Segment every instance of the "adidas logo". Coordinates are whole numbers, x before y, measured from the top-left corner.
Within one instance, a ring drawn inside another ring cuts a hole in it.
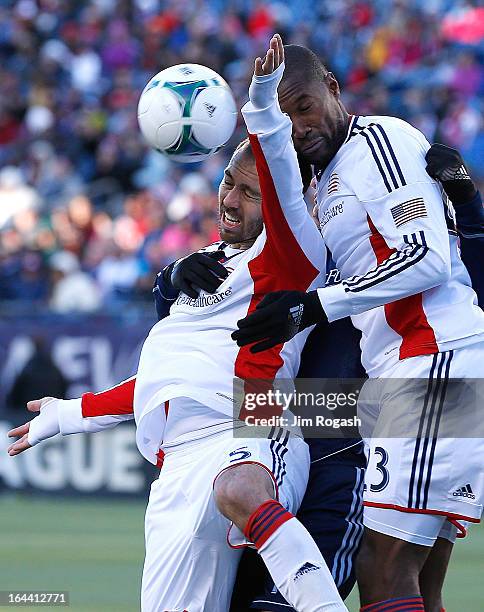
[[[464,165],[461,165],[455,174],[455,180],[466,180],[470,178],[466,169]]]
[[[187,75],[193,74],[195,72],[190,67],[185,65],[180,67],[179,70],[182,74]]]
[[[475,499],[475,495],[474,495],[471,487],[469,483],[466,485],[461,487],[455,490],[452,494],[453,496],[458,497],[465,497],[471,499]]]
[[[295,582],[304,575],[310,572],[315,571],[321,569],[320,566],[315,565],[309,562],[306,562],[296,573],[293,580]]]
[[[207,102],[205,102],[204,105],[210,118],[212,118],[213,115],[216,109],[217,108],[213,105]]]
[[[300,305],[290,308],[290,317],[292,318],[292,322],[297,328],[300,325],[302,318],[304,308],[303,304],[298,304]]]
[[[469,174],[468,174],[467,170],[463,164],[459,167],[447,168],[441,172],[441,176],[439,177],[441,181],[458,180],[470,180]]]

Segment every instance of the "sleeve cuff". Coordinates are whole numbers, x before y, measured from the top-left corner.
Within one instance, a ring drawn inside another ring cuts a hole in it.
[[[76,433],[80,433],[84,431],[84,426],[82,412],[82,398],[75,398],[77,399],[65,400],[61,400],[58,410],[58,414],[60,431],[61,435],[67,435]]]
[[[318,289],[318,296],[329,322],[330,322],[352,315],[352,307],[350,299],[342,284],[340,284]]]

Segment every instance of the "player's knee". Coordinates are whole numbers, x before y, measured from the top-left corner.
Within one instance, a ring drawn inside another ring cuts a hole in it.
[[[224,516],[232,521],[240,528],[244,528],[250,515],[264,502],[274,497],[273,487],[269,476],[266,471],[258,466],[245,464],[240,466],[236,466],[225,471],[216,479],[214,486],[214,494],[217,507]]]

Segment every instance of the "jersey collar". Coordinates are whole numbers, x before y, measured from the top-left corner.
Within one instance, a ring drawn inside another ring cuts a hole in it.
[[[350,115],[351,118],[349,124],[346,138],[343,143],[344,144],[345,144],[349,141],[351,137],[355,135],[357,126],[357,122],[360,116],[356,115]]]

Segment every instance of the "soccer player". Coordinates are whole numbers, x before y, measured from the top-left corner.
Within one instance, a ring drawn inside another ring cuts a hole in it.
[[[407,406],[406,419],[420,435],[399,438],[375,437],[369,440],[370,452],[366,481],[364,522],[365,532],[359,558],[359,581],[362,609],[368,612],[416,612],[423,609],[427,578],[426,561],[436,556],[442,568],[447,562],[444,551],[432,550],[439,536],[453,538],[462,521],[479,522],[484,494],[482,462],[483,438],[461,440],[437,437],[440,420],[450,408],[447,392],[449,378],[484,378],[484,317],[457,249],[457,236],[450,208],[444,215],[440,187],[425,173],[425,155],[430,145],[418,131],[396,118],[350,116],[342,104],[337,80],[307,48],[291,45],[283,49],[279,35],[272,38],[273,72],[259,72],[256,79],[265,95],[258,103],[272,110],[271,121],[259,127],[259,137],[276,130],[286,119],[276,101],[292,120],[292,139],[299,156],[316,167],[318,183],[318,214],[321,232],[343,278],[341,284],[308,292],[282,291],[266,296],[255,312],[238,322],[239,330],[232,335],[240,347],[250,345],[255,354],[284,342],[315,322],[330,322],[349,316],[362,334],[362,361],[370,378],[427,379],[426,388],[419,398],[407,381],[379,398],[378,427],[392,424],[392,408]],[[438,612],[440,601],[425,601],[427,612]],[[284,50],[287,61],[284,76]]]
[[[343,444],[344,440],[318,439],[308,438],[311,457],[310,479],[298,516],[317,543],[332,573],[343,599],[353,586],[353,566],[355,552],[348,554],[352,545],[357,552],[360,539],[360,497],[358,493],[358,478],[350,479],[351,471],[360,470],[358,446],[349,446],[338,452],[338,443]],[[464,261],[469,268],[479,303],[484,303],[484,277],[480,264],[483,255],[484,225],[484,210],[479,192],[467,172],[459,152],[444,145],[434,143],[426,155],[428,174],[442,182],[443,187],[455,206],[457,226],[461,240],[461,247]],[[307,378],[361,378],[365,375],[361,368],[358,332],[348,319],[341,319],[328,326],[318,325],[311,333],[305,346],[298,375]],[[441,609],[443,579],[453,544],[454,533],[448,533],[449,539],[439,537],[424,567],[425,600],[430,608]],[[276,612],[291,612],[269,580],[264,594],[256,599],[251,607]],[[326,284],[330,286],[340,281],[340,273],[329,258]],[[240,590],[247,588],[239,569],[236,585],[241,581]],[[354,503],[349,503],[349,489],[353,482]],[[350,484],[345,486],[345,478]]]
[[[355,558],[363,530],[362,515],[363,476],[366,462],[361,438],[314,438],[310,437],[306,439],[311,459],[308,485],[297,516],[316,542],[331,572],[343,601],[355,585]],[[360,363],[357,332],[347,321],[343,321],[331,328],[330,349],[322,356],[319,344],[321,339],[317,328],[311,333],[302,355],[298,378],[360,378],[364,376]],[[199,287],[212,294],[221,283],[221,279],[206,275],[205,271],[214,268],[210,253],[200,252],[188,256],[176,264],[167,267],[164,272],[158,275],[154,291],[157,312],[160,319],[168,315],[171,305],[177,298],[180,291],[197,296]],[[288,612],[294,611],[275,586],[254,549],[246,549],[239,566],[232,599],[231,612],[246,612],[249,606],[254,609]],[[333,284],[339,277],[328,260],[327,284]],[[342,350],[334,351],[334,345],[340,346]]]
[[[346,610],[321,553],[302,524],[293,516],[300,504],[306,487],[309,469],[309,448],[297,432],[274,427],[268,438],[234,438],[233,380],[295,378],[302,348],[310,330],[284,345],[256,357],[247,349],[238,349],[230,337],[237,319],[253,310],[265,293],[290,285],[306,291],[324,282],[326,259],[320,236],[301,197],[302,185],[294,149],[281,168],[286,180],[281,190],[275,188],[267,169],[267,159],[277,162],[279,142],[286,142],[290,132],[290,124],[285,125],[286,134],[251,140],[261,180],[260,185],[249,143],[238,147],[227,169],[219,192],[221,242],[207,248],[206,252],[222,251],[213,261],[213,270],[223,280],[216,293],[181,293],[172,304],[169,315],[155,325],[143,345],[137,376],[109,391],[72,400],[53,399],[31,402],[28,409],[42,411],[33,421],[9,433],[22,436],[8,451],[13,455],[52,435],[96,431],[133,417],[133,400],[138,448],[145,458],[163,468],[152,487],[146,515],[146,554],[142,585],[142,609],[146,611],[181,610],[227,612],[241,548],[251,542],[257,548],[280,592],[295,610],[312,612]],[[247,123],[265,122],[265,109],[255,109]],[[250,96],[257,96],[257,88],[253,88]]]

